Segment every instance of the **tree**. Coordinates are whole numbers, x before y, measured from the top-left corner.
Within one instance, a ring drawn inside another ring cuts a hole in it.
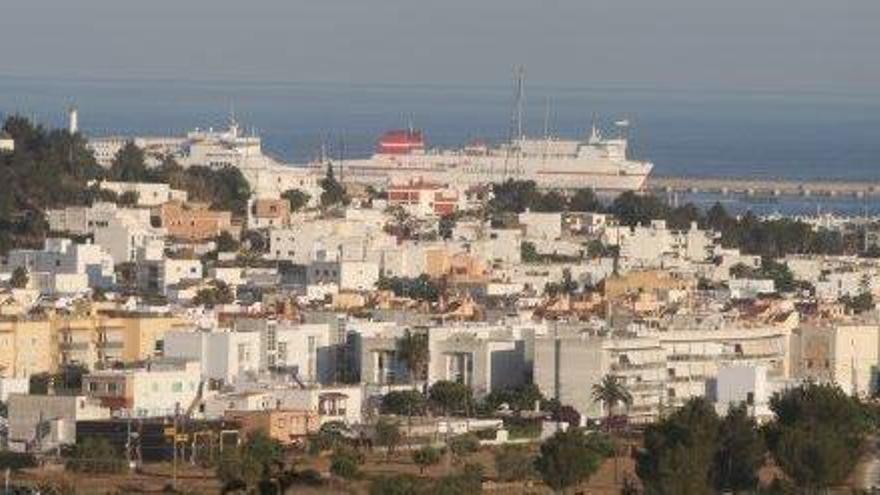
[[[446,415],[459,412],[467,408],[472,401],[472,391],[468,386],[457,382],[440,380],[434,383],[429,390],[429,399],[433,405],[439,408]]]
[[[658,423],[647,426],[644,435],[644,447],[637,457],[636,472],[645,488],[646,495],[676,493],[712,493],[711,475],[717,447],[719,420],[713,406],[703,398],[690,399],[681,409]]]
[[[533,410],[536,403],[542,403],[545,399],[537,385],[529,383],[493,391],[488,394],[484,400],[487,408],[493,410],[497,409],[503,404],[507,404],[512,410],[516,411]]]
[[[381,476],[373,480],[370,485],[369,492],[370,495],[417,495],[424,492],[424,483],[415,476],[407,474],[400,474],[392,476]]]
[[[444,215],[439,219],[438,224],[438,233],[441,238],[448,240],[452,238],[453,231],[456,225],[456,219],[455,215]]]
[[[420,301],[435,302],[439,299],[441,293],[441,289],[427,274],[423,274],[415,278],[400,277],[380,278],[377,286],[379,290],[389,290],[399,297],[406,297]]]
[[[356,452],[349,448],[339,447],[334,452],[331,457],[330,473],[345,479],[353,479],[359,476],[360,466],[362,459]]]
[[[262,468],[257,460],[252,457],[247,456],[241,449],[226,449],[221,455],[216,468],[216,474],[226,490],[239,488],[246,489],[256,486],[262,478]]]
[[[633,226],[647,223],[655,219],[661,219],[666,218],[668,211],[668,207],[657,198],[649,195],[645,196],[636,194],[635,192],[628,191],[619,195],[613,202],[610,208],[610,212],[614,214],[622,225]]]
[[[550,191],[545,194],[538,193],[530,206],[531,209],[538,212],[559,212],[564,211],[567,207],[567,203],[566,198],[556,191]]]
[[[757,474],[764,462],[766,447],[755,422],[749,415],[745,405],[731,407],[726,416],[721,422],[719,429],[719,435],[713,470],[713,480],[715,488],[719,491],[723,492],[734,491],[751,492],[757,487],[758,479]]]
[[[854,297],[847,295],[842,296],[839,301],[850,311],[857,314],[872,310],[875,307],[872,293],[865,291]]]
[[[604,457],[602,453],[591,447],[582,431],[577,428],[571,428],[566,431],[558,432],[543,443],[540,448],[540,453],[535,462],[535,467],[545,484],[557,493],[587,480],[598,470]]]
[[[593,190],[589,189],[578,189],[571,198],[569,202],[569,209],[574,212],[599,212],[603,210],[602,204],[601,203],[596,196]]]
[[[27,269],[23,267],[16,267],[13,271],[10,280],[10,287],[18,289],[22,289],[26,288],[29,282],[29,277]]]
[[[125,206],[129,207],[137,205],[139,198],[138,192],[134,191],[127,191],[118,196],[116,202],[121,206]]]
[[[85,473],[120,473],[125,471],[128,467],[120,451],[104,438],[87,437],[75,446],[72,453],[66,464],[66,469],[73,471]]]
[[[270,480],[283,469],[283,458],[281,446],[278,441],[271,438],[263,431],[256,431],[248,436],[242,444],[236,448],[225,450],[217,467],[217,475],[227,488],[239,487],[247,489],[252,488],[262,481]]]
[[[117,153],[110,168],[110,177],[115,180],[125,182],[143,182],[151,178],[145,163],[145,155],[143,150],[132,141],[128,141]]]
[[[336,180],[333,168],[331,164],[328,164],[325,178],[321,180],[321,186],[323,191],[320,197],[321,205],[325,207],[340,204],[345,204],[347,201],[346,191],[343,185]]]
[[[377,445],[387,448],[386,457],[394,452],[395,448],[399,445],[402,439],[402,435],[399,424],[395,421],[391,421],[386,418],[380,418],[375,427],[376,439]]]
[[[829,487],[843,483],[849,476],[854,468],[871,428],[872,418],[865,406],[856,398],[848,395],[835,385],[808,383],[775,395],[771,400],[770,406],[777,419],[766,428],[767,444],[778,465],[794,482],[802,493],[817,493]]]
[[[234,238],[229,232],[224,230],[215,238],[216,250],[219,252],[234,252],[239,251],[240,245],[239,241]]]
[[[474,433],[464,433],[453,437],[448,440],[447,445],[450,452],[457,463],[461,462],[468,456],[478,451],[480,446],[479,439]]]
[[[592,397],[594,402],[601,403],[606,413],[606,422],[605,427],[610,430],[612,418],[617,407],[622,405],[628,408],[632,403],[633,399],[631,394],[624,383],[619,378],[612,375],[605,375],[599,383],[595,383],[592,388]]]
[[[459,473],[448,475],[439,479],[435,486],[433,491],[434,495],[476,495],[482,493],[482,488],[483,468],[481,464],[476,464],[470,463],[465,465]]]
[[[493,196],[489,204],[489,209],[493,214],[514,213],[520,213],[531,207],[538,195],[537,188],[534,181],[515,181],[510,179],[503,183],[496,183],[492,185],[492,190]]]
[[[187,191],[190,200],[209,203],[214,209],[231,211],[235,215],[239,217],[246,217],[248,201],[251,195],[250,186],[239,168],[231,166],[225,166],[218,169],[201,166],[189,166],[183,173],[183,188]]]
[[[412,453],[413,462],[419,466],[420,474],[424,474],[424,470],[428,467],[438,464],[440,462],[441,452],[437,449],[429,445],[425,445]]]
[[[513,445],[505,445],[494,452],[494,461],[499,480],[504,482],[517,481],[528,479],[534,475],[534,460],[525,447]]]
[[[399,390],[389,392],[383,396],[380,411],[384,414],[392,414],[401,416],[422,415],[426,414],[426,400],[423,394],[417,390]]]
[[[777,292],[791,292],[796,286],[793,274],[786,264],[777,262],[768,257],[762,258],[760,273],[761,277],[774,280],[774,285]]]
[[[230,286],[221,280],[216,280],[212,282],[212,286],[200,289],[193,298],[192,303],[198,306],[205,306],[212,309],[215,305],[230,304],[235,301],[235,296]]]
[[[402,337],[397,339],[396,352],[398,357],[406,366],[409,378],[414,383],[424,379],[427,373],[427,367],[429,358],[428,343],[428,335],[423,332],[414,333],[408,328]]]
[[[282,193],[281,197],[289,202],[290,211],[296,212],[307,206],[311,196],[308,194],[298,189],[290,189]]]

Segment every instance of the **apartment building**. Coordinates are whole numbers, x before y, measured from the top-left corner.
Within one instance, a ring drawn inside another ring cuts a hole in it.
[[[201,369],[199,361],[181,360],[167,358],[160,360],[153,360],[132,368],[95,371],[83,377],[83,394],[91,398],[96,399],[119,415],[139,418],[165,416],[182,413],[197,405],[196,401],[202,387]]]
[[[22,249],[12,250],[5,256],[0,256],[0,278],[9,278],[16,269],[21,268],[27,270],[30,280],[30,285],[45,295],[86,293],[91,287],[109,288],[115,283],[114,262],[111,256],[100,246],[93,244],[80,244],[65,238],[46,238],[43,250]]]
[[[592,386],[598,383],[607,375],[614,376],[627,387],[634,399],[628,413],[632,422],[648,422],[657,418],[662,407],[666,380],[666,352],[657,339],[633,336],[623,337],[604,337],[583,333],[562,332],[557,335],[546,335],[534,339],[534,355],[533,378],[546,397],[558,399],[562,404],[571,405],[586,419],[599,419],[607,414],[602,404],[595,401],[592,395]]]
[[[789,375],[790,357],[789,353],[791,333],[789,329],[779,326],[762,326],[748,327],[731,324],[709,329],[683,329],[699,327],[684,325],[653,333],[665,350],[667,362],[667,387],[664,403],[668,406],[677,407],[693,397],[704,397],[707,393],[707,383],[717,377],[719,369],[726,366],[764,366],[770,379],[786,379]]]
[[[100,189],[111,191],[118,196],[128,193],[136,194],[137,200],[137,205],[143,207],[151,207],[158,206],[170,201],[183,202],[187,202],[187,191],[172,189],[170,185],[163,183],[118,182],[108,181],[102,181],[97,184]]]
[[[851,320],[826,321],[810,321],[802,324],[793,331],[791,341],[791,376],[797,379],[807,379],[825,383],[833,383],[849,394],[865,397],[871,396],[878,391],[878,367],[880,367],[880,325],[874,322]]]
[[[249,200],[247,223],[249,229],[259,229],[281,227],[289,226],[291,219],[290,204],[288,200],[282,199],[257,198]]]
[[[97,314],[88,316],[53,316],[37,319],[12,318],[0,321],[0,366],[4,371],[4,376],[25,377],[35,373],[52,372],[61,364],[81,364],[91,368],[101,363],[128,362],[151,358],[160,350],[162,338],[166,331],[183,325],[182,321],[174,317],[143,314]]]
[[[163,203],[157,207],[157,215],[160,220],[160,226],[166,229],[168,236],[176,239],[193,242],[213,240],[223,232],[228,232],[234,237],[238,237],[238,229],[232,226],[232,212],[211,210],[208,204],[200,203],[188,203],[176,200]]]

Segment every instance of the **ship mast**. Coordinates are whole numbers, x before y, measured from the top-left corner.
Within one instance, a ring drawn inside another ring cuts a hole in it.
[[[516,83],[516,100],[515,119],[516,137],[519,141],[524,137],[523,128],[523,115],[524,93],[524,83],[525,71],[524,67],[521,65],[515,69]]]
[[[524,84],[525,70],[523,66],[519,65],[514,68],[515,84],[515,102],[511,125],[510,134],[513,134],[507,146],[507,151],[504,163],[504,169],[503,178],[505,181],[508,177],[508,162],[512,152],[516,152],[517,166],[521,153],[517,150],[513,150],[515,141],[518,146],[524,136],[523,129],[523,114]]]

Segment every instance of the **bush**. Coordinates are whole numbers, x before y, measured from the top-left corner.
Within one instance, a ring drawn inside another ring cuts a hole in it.
[[[495,467],[500,481],[519,481],[529,478],[534,475],[533,461],[532,457],[524,447],[511,445],[507,445],[495,451],[494,456]]]
[[[415,415],[420,416],[424,415],[426,411],[427,402],[423,394],[416,390],[404,390],[402,391],[393,391],[383,396],[381,406],[381,412],[384,414],[393,414],[403,416]]]
[[[423,484],[419,479],[414,476],[406,474],[392,476],[383,476],[376,479],[371,483],[369,491],[370,495],[416,495],[423,492]]]
[[[123,456],[107,439],[90,437],[85,439],[73,448],[72,457],[66,462],[66,469],[77,472],[106,474],[119,473],[126,471],[128,467]]]
[[[437,495],[463,495],[478,494],[482,492],[483,467],[479,464],[466,464],[460,473],[449,475],[439,479],[433,492]]]
[[[297,484],[312,486],[319,486],[323,484],[324,480],[320,472],[314,469],[306,469],[295,474],[292,481]]]
[[[12,470],[16,470],[33,467],[37,465],[36,459],[33,454],[21,453],[6,451],[0,451],[0,470],[10,469]]]
[[[419,466],[420,471],[423,475],[425,468],[435,465],[440,461],[441,452],[437,449],[429,445],[426,445],[412,452],[413,461]]]
[[[362,457],[352,449],[348,448],[338,448],[331,457],[330,473],[345,479],[353,479],[359,477],[360,465],[363,461]]]
[[[467,433],[451,438],[448,442],[448,447],[457,461],[464,459],[467,456],[479,450],[480,445],[478,437],[472,433]]]

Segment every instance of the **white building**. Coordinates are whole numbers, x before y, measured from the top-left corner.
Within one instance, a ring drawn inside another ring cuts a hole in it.
[[[170,201],[175,201],[186,202],[188,196],[186,191],[173,189],[168,184],[162,183],[115,182],[111,181],[101,181],[96,184],[101,189],[111,191],[118,196],[128,193],[134,193],[137,197],[137,205],[144,207],[154,207]]]
[[[201,388],[203,388],[200,361],[166,359],[147,363],[141,367],[128,369],[95,371],[83,376],[83,391],[90,397],[97,399],[120,415],[135,417],[146,417],[167,416],[184,412],[195,404]]]
[[[371,291],[379,280],[379,263],[372,261],[344,261],[339,264],[339,287],[341,290],[364,291]]]
[[[166,357],[198,360],[201,364],[202,378],[207,379],[220,380],[226,383],[234,383],[246,377],[255,376],[260,372],[261,335],[257,332],[213,331],[180,332],[174,331],[164,334],[164,353]]]
[[[145,261],[138,264],[138,286],[144,290],[151,292],[157,292],[164,295],[168,293],[168,288],[185,282],[195,282],[203,280],[203,267],[200,259],[184,259],[162,258],[155,261]]]
[[[63,445],[73,445],[76,441],[76,422],[82,420],[94,420],[107,419],[111,417],[110,409],[83,395],[74,396],[12,394],[8,402],[8,442],[11,450],[21,452],[45,452]]]
[[[434,327],[428,330],[429,346],[428,384],[443,380],[463,383],[472,388],[476,397],[481,397],[493,391],[497,391],[526,383],[530,369],[531,357],[526,355],[526,344],[522,334],[534,335],[536,328],[527,328],[475,324]]]
[[[43,250],[12,250],[4,257],[0,257],[0,278],[9,278],[16,269],[21,267],[27,270],[31,285],[45,294],[68,294],[85,292],[94,287],[109,288],[115,283],[114,263],[110,255],[98,245],[90,244],[78,244],[69,239],[59,238],[46,238]]]
[[[527,211],[519,214],[518,219],[519,224],[523,226],[526,239],[559,240],[562,235],[562,213],[548,213]]]
[[[694,222],[689,229],[678,231],[668,229],[665,220],[652,220],[650,225],[629,227],[625,226],[605,227],[602,242],[612,246],[619,246],[621,262],[625,268],[641,268],[662,267],[682,261],[699,262],[708,261],[714,257],[718,235],[714,232],[699,230]]]
[[[271,370],[286,371],[296,376],[299,381],[306,384],[329,383],[333,381],[335,376],[335,354],[332,346],[334,342],[329,324],[306,324],[285,320],[242,318],[235,321],[235,331],[258,333],[260,345],[258,351],[261,372]]]
[[[608,413],[592,398],[592,385],[600,382],[606,375],[615,376],[628,388],[633,396],[633,403],[628,412],[632,422],[648,422],[657,418],[663,403],[666,383],[666,352],[657,339],[649,337],[610,338],[565,332],[557,338],[545,336],[534,340],[534,381],[546,396],[558,399],[562,404],[572,406],[586,419],[600,419]]]
[[[728,285],[731,299],[753,299],[761,295],[773,294],[776,290],[774,280],[770,279],[732,279],[728,281]]]
[[[877,375],[880,364],[880,324],[853,321],[843,322],[806,323],[794,330],[791,341],[791,376],[798,379],[809,379],[824,383],[832,383],[837,385],[848,394],[854,394],[864,397],[870,396],[878,391]]]
[[[6,152],[10,153],[14,151],[15,147],[15,143],[14,139],[6,133],[0,132],[0,152]]]

